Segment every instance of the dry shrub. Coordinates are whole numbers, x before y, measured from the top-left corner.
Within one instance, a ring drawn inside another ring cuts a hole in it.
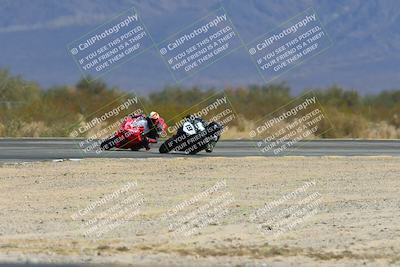
[[[385,121],[380,121],[382,122],[374,123],[370,123],[367,129],[363,132],[361,137],[363,138],[374,139],[396,139],[400,138],[400,129],[395,127],[395,126],[389,124]]]
[[[1,122],[0,124],[0,137],[4,137],[5,135],[5,127]]]
[[[323,134],[322,137],[327,138],[359,138],[362,134],[368,127],[368,120],[361,115],[357,114],[345,113],[341,112],[334,108],[330,108],[332,109],[328,109],[325,115],[326,119],[321,122],[321,130],[324,131],[330,129],[330,130]]]
[[[35,137],[46,136],[50,129],[50,128],[47,127],[44,122],[38,121],[40,122],[34,122],[22,124],[21,128],[18,131],[15,136],[22,137]]]
[[[260,120],[256,122],[247,119],[240,115],[239,115],[235,125],[229,125],[225,129],[221,139],[252,139],[250,136],[250,131],[254,130],[258,127],[265,123],[265,120]],[[289,123],[285,121],[280,121],[282,122],[277,123],[266,131],[261,133],[257,135],[254,139],[264,139],[267,137],[279,132],[283,128],[285,128]],[[318,137],[318,132],[317,135],[311,134],[304,139],[314,139]],[[283,137],[291,131],[287,130],[285,134],[277,136],[275,140]],[[302,126],[304,124],[300,124],[298,127]]]
[[[226,140],[233,139],[249,139],[249,132],[247,131],[241,131],[239,127],[235,126],[229,126],[229,124],[227,128],[226,126],[223,135],[222,134],[221,138]]]
[[[238,115],[233,123],[226,126],[225,127],[224,132],[221,138],[226,140],[229,139],[250,139],[249,134],[250,131],[256,127],[255,121],[251,121],[247,119],[240,115]]]

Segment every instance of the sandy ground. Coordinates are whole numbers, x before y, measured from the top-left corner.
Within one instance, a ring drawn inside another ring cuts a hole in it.
[[[0,262],[130,264],[138,266],[400,266],[400,158],[382,157],[348,157],[208,158],[198,156],[193,158],[151,159],[106,159],[2,165],[0,169]]]

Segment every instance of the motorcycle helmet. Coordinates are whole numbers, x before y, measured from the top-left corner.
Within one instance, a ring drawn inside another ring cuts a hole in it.
[[[150,112],[148,116],[152,121],[155,124],[153,125],[157,125],[159,121],[160,116],[159,115],[157,112],[153,111],[151,112]]]

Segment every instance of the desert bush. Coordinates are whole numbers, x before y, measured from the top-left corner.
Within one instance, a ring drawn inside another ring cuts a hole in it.
[[[100,80],[93,81],[90,77],[79,80],[75,86],[57,86],[44,90],[35,83],[10,74],[7,70],[0,70],[0,136],[71,136],[73,130],[89,121],[99,114],[99,109],[117,105],[124,102],[131,94],[114,87],[110,87],[104,82]],[[322,121],[316,136],[327,138],[399,138],[400,120],[400,90],[383,91],[379,94],[362,96],[356,90],[346,90],[337,85],[322,89],[313,89],[325,113],[327,119]],[[177,122],[189,112],[190,108],[217,93],[226,93],[237,115],[237,119],[231,124],[227,134],[228,138],[240,137],[247,138],[249,132],[259,120],[298,97],[291,94],[290,89],[285,83],[256,86],[220,89],[214,88],[203,90],[197,87],[187,88],[176,86],[170,86],[161,91],[140,97],[146,112],[156,110],[171,124]],[[126,114],[121,114],[116,120]]]

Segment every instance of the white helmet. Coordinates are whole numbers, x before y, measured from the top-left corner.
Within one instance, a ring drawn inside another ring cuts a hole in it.
[[[153,120],[158,120],[160,116],[159,115],[157,112],[153,111],[149,113],[149,117]]]

